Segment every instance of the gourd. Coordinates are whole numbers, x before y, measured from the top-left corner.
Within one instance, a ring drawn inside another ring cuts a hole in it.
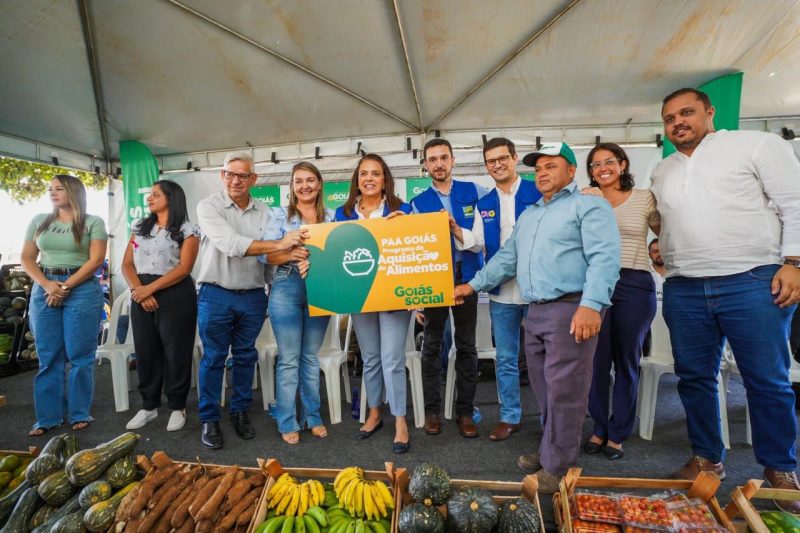
[[[436,465],[428,463],[423,463],[415,468],[411,476],[409,484],[409,492],[415,502],[438,506],[444,504],[450,495],[450,479],[447,473],[440,467]]]
[[[35,487],[30,487],[23,492],[16,504],[2,530],[5,533],[27,533],[29,530],[28,526],[31,518],[38,509],[43,503],[39,497]]]
[[[138,436],[133,433],[126,433],[108,442],[94,448],[78,452],[67,460],[65,469],[71,483],[77,486],[84,486],[100,477],[108,467],[120,458],[130,453],[135,447],[138,441]]]
[[[110,466],[106,472],[105,477],[109,485],[115,489],[123,487],[136,479],[137,473],[136,467],[133,460],[132,453],[119,459]]]
[[[75,494],[76,490],[70,482],[64,470],[59,470],[49,476],[38,485],[38,494],[48,505],[59,506],[63,504]]]
[[[32,531],[32,533],[49,533],[52,527],[57,521],[71,513],[81,510],[78,499],[80,495],[76,494],[56,511],[43,525],[39,526]]]
[[[54,523],[50,530],[50,533],[85,533],[86,529],[83,518],[83,511],[77,511],[66,515]]]
[[[79,503],[81,508],[85,510],[89,508],[93,505],[102,501],[108,500],[113,495],[113,490],[111,486],[107,481],[102,480],[98,480],[89,484],[82,489],[79,495]]]
[[[40,455],[33,460],[26,471],[26,479],[32,484],[37,484],[41,482],[51,474],[61,468],[63,464],[61,456],[65,445],[64,435],[60,435],[50,439],[43,449]]]
[[[540,530],[541,520],[539,511],[537,507],[529,501],[523,498],[517,498],[503,503],[499,510],[498,529],[498,533],[538,533]]]
[[[490,533],[497,522],[498,509],[490,493],[485,489],[478,487],[470,487],[456,490],[447,502],[448,518],[448,526],[457,533]]]
[[[14,489],[0,499],[0,527],[4,524],[14,508],[21,496],[27,489],[31,487],[31,483],[26,480],[24,480]]]
[[[73,455],[79,451],[79,447],[77,438],[74,435],[68,434],[63,435],[64,442],[64,446],[62,456],[65,461]]]
[[[37,510],[30,519],[29,526],[30,529],[34,529],[48,521],[58,510],[58,507],[53,506],[49,505],[44,505]]]
[[[435,508],[421,503],[415,503],[406,507],[400,512],[398,524],[400,533],[443,533],[445,530],[445,522],[443,517],[439,511]]]
[[[116,511],[125,495],[138,486],[138,482],[134,482],[121,489],[109,499],[93,505],[87,510],[83,516],[83,521],[88,529],[93,532],[105,531],[114,524]]]

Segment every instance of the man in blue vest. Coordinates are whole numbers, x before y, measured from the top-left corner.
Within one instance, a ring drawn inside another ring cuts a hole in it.
[[[495,182],[495,188],[477,202],[480,217],[476,218],[473,231],[476,241],[483,241],[486,261],[490,260],[511,235],[517,219],[528,206],[535,203],[543,195],[537,190],[534,182],[522,180],[516,171],[517,157],[514,143],[507,138],[500,137],[489,140],[484,146],[483,153],[486,169]],[[520,429],[521,413],[519,370],[518,363],[520,348],[520,328],[527,313],[528,305],[522,297],[516,279],[511,279],[490,291],[490,313],[496,350],[496,378],[500,404],[500,422],[492,431],[489,438],[494,441],[505,440]]]
[[[476,217],[478,199],[488,193],[487,189],[473,183],[452,180],[452,171],[455,161],[450,143],[441,137],[426,142],[423,153],[425,167],[432,180],[432,185],[411,201],[415,213],[427,213],[447,211],[449,215],[455,284],[467,283],[483,265],[482,244],[476,242],[472,230]],[[472,420],[474,396],[478,379],[477,372],[477,353],[475,339],[477,312],[477,295],[471,295],[462,306],[452,307],[455,331],[454,338],[456,349],[455,369],[456,373],[456,393],[455,412],[460,434],[467,439],[477,437],[477,429]],[[450,308],[446,307],[425,308],[424,335],[422,361],[425,404],[425,432],[431,436],[441,433],[441,371],[440,354],[444,331]]]

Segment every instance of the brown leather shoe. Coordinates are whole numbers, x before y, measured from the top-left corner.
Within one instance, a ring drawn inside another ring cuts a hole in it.
[[[693,456],[683,467],[672,474],[671,477],[675,479],[689,480],[693,480],[698,476],[701,471],[708,471],[718,476],[720,480],[724,480],[726,476],[723,463],[713,463],[706,459],[699,456]]]
[[[508,439],[513,433],[518,432],[521,428],[521,424],[511,424],[503,422],[500,422],[492,431],[489,437],[491,441],[500,441]]]
[[[471,416],[458,416],[456,420],[461,436],[465,438],[474,438],[478,435],[476,426],[474,424]]]
[[[425,417],[425,423],[424,427],[425,431],[428,435],[437,435],[441,433],[441,422],[440,415],[436,414],[427,414]]]
[[[534,452],[534,453],[523,455],[518,458],[517,462],[517,466],[523,470],[532,471],[537,471],[542,469],[540,461],[540,457],[538,453]]]
[[[535,473],[538,483],[537,491],[540,493],[546,493],[551,494],[559,491],[559,484],[562,478],[561,477],[550,473],[543,469],[541,469]]]
[[[795,490],[800,490],[800,485],[794,471],[779,471],[769,468],[765,468],[764,473],[765,478],[773,488]],[[796,514],[800,513],[800,501],[772,500],[779,510]]]

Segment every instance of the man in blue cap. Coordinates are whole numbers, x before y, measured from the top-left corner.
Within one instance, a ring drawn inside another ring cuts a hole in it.
[[[543,434],[538,453],[523,455],[517,460],[520,468],[535,471],[541,493],[557,492],[560,479],[577,461],[592,375],[592,363],[602,319],[619,276],[620,262],[620,238],[613,212],[609,204],[601,198],[580,194],[574,179],[577,164],[574,153],[566,143],[557,143],[526,155],[522,162],[536,169],[536,184],[543,197],[523,212],[505,244],[469,283],[455,287],[456,304],[473,293],[494,288],[515,276],[524,301],[530,302],[525,324],[525,348],[531,383],[537,398],[543,422]]]

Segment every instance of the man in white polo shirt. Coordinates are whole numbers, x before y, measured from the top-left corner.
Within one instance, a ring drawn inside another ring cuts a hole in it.
[[[765,467],[764,476],[775,487],[800,489],[796,476],[794,395],[789,378],[790,355],[787,344],[788,325],[800,296],[800,165],[789,144],[775,134],[752,131],[713,131],[714,108],[707,95],[694,89],[680,89],[663,100],[662,115],[666,134],[678,151],[661,161],[653,171],[651,190],[655,196],[663,224],[659,242],[666,269],[662,312],[669,328],[679,381],[678,390],[685,409],[693,456],[674,476],[692,480],[700,471],[709,470],[724,478],[724,446],[722,441],[716,377],[725,338],[730,343],[746,389],[752,427],[754,453],[758,462]],[[800,511],[800,501],[790,504],[792,512]]]

